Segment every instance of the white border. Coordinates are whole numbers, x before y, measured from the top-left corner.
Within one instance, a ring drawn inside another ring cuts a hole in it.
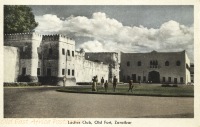
[[[120,119],[123,120],[132,121],[132,125],[111,125],[114,126],[120,126],[125,127],[123,126],[144,127],[200,127],[200,82],[199,77],[200,71],[199,66],[200,68],[200,63],[199,59],[200,53],[199,49],[200,45],[200,1],[198,0],[139,0],[103,0],[99,1],[91,0],[57,0],[53,1],[49,0],[10,0],[4,1],[6,0],[2,1],[1,0],[0,12],[0,16],[1,16],[0,20],[1,28],[3,28],[3,5],[194,5],[194,56],[195,72],[194,70],[195,76],[195,86],[194,91],[195,89],[194,100],[194,118],[153,118],[127,118]],[[0,29],[0,41],[2,42],[0,48],[0,60],[1,58],[0,67],[1,68],[0,75],[0,91],[1,89],[0,96],[0,126],[7,127],[13,126],[26,127],[44,127],[46,126],[51,127],[49,126],[54,127],[58,126],[60,127],[83,126],[87,126],[83,124],[78,125],[62,124],[41,124],[32,124],[31,121],[33,120],[37,120],[45,122],[47,120],[75,120],[79,121],[84,119],[75,118],[71,119],[72,118],[60,119],[7,119],[3,118],[3,29]],[[16,121],[17,120],[24,120],[25,124],[17,124],[12,121]],[[83,120],[87,120],[94,121],[97,120],[104,120],[106,119],[88,118]],[[118,120],[119,120],[118,118],[114,118],[112,119],[108,119],[113,121]],[[106,125],[104,124],[102,125],[95,125],[96,126],[106,126],[110,127],[110,125]],[[94,125],[86,125],[89,126],[95,126]],[[29,122],[25,122],[26,120]],[[7,124],[3,124],[6,123],[7,121]]]

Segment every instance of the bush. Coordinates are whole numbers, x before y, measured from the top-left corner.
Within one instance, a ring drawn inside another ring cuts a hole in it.
[[[93,83],[91,82],[78,82],[75,84],[80,85],[91,85]]]
[[[4,83],[4,87],[12,87],[25,86],[41,86],[41,83],[37,82],[15,82],[11,83]]]
[[[21,82],[38,82],[38,77],[34,76],[26,75],[25,76],[21,75],[19,77],[18,75],[18,80],[16,81]]]

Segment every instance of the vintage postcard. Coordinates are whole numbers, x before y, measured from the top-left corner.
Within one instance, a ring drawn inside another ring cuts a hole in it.
[[[44,0],[31,2],[21,0],[17,2],[13,1],[2,2],[1,7],[1,22],[2,26],[1,33],[1,39],[2,43],[1,50],[1,84],[2,96],[0,125],[5,127],[18,126],[57,126],[61,127],[72,126],[118,126],[126,127],[130,126],[139,127],[159,126],[163,127],[167,127],[171,126],[196,127],[200,126],[199,117],[200,119],[199,77],[199,63],[198,54],[200,27],[199,11],[200,3],[196,0],[188,1],[184,0],[168,1],[129,1],[89,1],[48,1]]]

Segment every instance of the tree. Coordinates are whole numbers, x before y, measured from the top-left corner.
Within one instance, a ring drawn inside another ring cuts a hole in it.
[[[38,25],[38,24],[35,20],[34,14],[32,13],[32,9],[30,7],[22,5],[5,5],[4,8],[4,34],[13,33],[17,33],[30,32],[34,30]]]

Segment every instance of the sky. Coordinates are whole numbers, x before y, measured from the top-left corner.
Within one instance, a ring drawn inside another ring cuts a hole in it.
[[[31,7],[33,12],[35,16],[35,20],[39,23],[38,27],[34,31],[41,34],[62,34],[68,36],[76,41],[76,49],[84,48],[86,52],[136,52],[134,53],[143,52],[150,52],[153,50],[160,52],[173,52],[186,50],[189,57],[192,62],[194,61],[194,32],[193,25],[194,21],[193,6],[188,5],[182,6],[174,6],[159,5],[155,6],[145,5],[140,6],[138,5],[118,5],[114,6],[102,5],[95,6],[93,5],[89,6],[83,5],[56,6],[56,5],[49,6],[45,5],[36,6],[32,5]]]

